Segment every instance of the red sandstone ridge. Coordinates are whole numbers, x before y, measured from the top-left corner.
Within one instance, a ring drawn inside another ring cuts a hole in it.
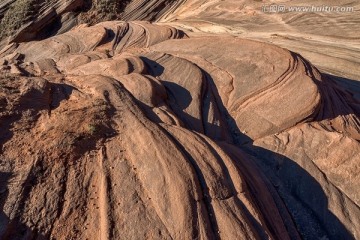
[[[358,82],[349,82],[321,72],[301,55],[268,43],[242,38],[231,34],[195,33],[179,27],[174,22],[167,24],[142,21],[106,21],[94,25],[80,24],[68,31],[37,41],[8,41],[0,51],[1,72],[0,85],[0,239],[356,239],[360,238],[360,196],[357,190],[360,186],[360,107]],[[172,2],[161,15],[171,18],[171,11],[185,13]],[[135,10],[131,13],[145,14],[149,8],[141,8],[143,12]]]

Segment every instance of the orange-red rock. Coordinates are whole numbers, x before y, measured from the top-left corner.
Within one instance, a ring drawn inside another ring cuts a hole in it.
[[[338,78],[322,73],[301,55],[268,43],[241,38],[232,32],[217,34],[207,25],[201,30],[201,21],[190,17],[196,15],[200,18],[225,19],[244,11],[253,14],[251,8],[231,8],[233,1],[203,3],[195,0],[183,3],[171,4],[160,14],[169,24],[140,21],[106,21],[93,26],[79,25],[71,30],[42,40],[11,43],[0,49],[0,135],[0,239],[355,239],[360,238],[359,184],[360,152],[360,116],[359,88],[356,81],[350,90],[349,84]],[[123,16],[143,19],[151,13],[155,3],[150,1],[142,7],[135,1],[128,4]],[[200,28],[198,32],[179,30],[181,24]],[[200,8],[191,12],[183,11],[198,4]],[[200,13],[201,9],[212,9],[206,13]],[[175,21],[174,16],[179,16],[181,21]]]

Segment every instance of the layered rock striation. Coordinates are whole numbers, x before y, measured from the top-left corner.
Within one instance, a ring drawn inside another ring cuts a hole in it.
[[[100,2],[86,5],[89,9],[74,13],[70,10],[83,6],[81,1],[57,2],[46,1],[38,6],[52,6],[58,17],[75,20],[74,24],[62,22],[60,30],[41,40],[31,41],[39,36],[39,22],[50,23],[42,13],[4,40],[0,53],[0,239],[356,239],[360,238],[359,180],[360,156],[360,114],[359,87],[355,81],[352,86],[338,78],[322,73],[301,55],[271,44],[242,38],[230,34],[198,33],[180,30],[179,23],[152,23],[145,21],[99,21],[91,18]],[[117,10],[114,18],[135,19],[158,18],[171,19],[172,14],[185,14],[179,7],[182,1],[132,1],[107,7]],[[0,15],[3,20],[10,10],[3,11],[20,2],[6,1],[0,5]],[[90,19],[92,24],[81,24],[81,19]]]

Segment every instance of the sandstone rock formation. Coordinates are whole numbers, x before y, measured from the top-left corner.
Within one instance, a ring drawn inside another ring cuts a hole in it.
[[[247,16],[247,7],[234,8],[234,1],[194,1],[130,1],[119,5],[114,17],[124,19],[159,19],[164,22],[152,23],[145,21],[106,21],[108,16],[100,16],[95,6],[79,1],[46,1],[40,4],[44,12],[52,10],[57,18],[71,15],[72,23],[61,21],[60,32],[54,32],[40,41],[30,41],[38,37],[44,24],[53,24],[50,15],[41,13],[18,31],[3,39],[0,55],[1,70],[0,89],[0,239],[356,239],[360,238],[360,178],[360,108],[359,83],[322,73],[301,55],[268,43],[242,38],[232,32],[215,34],[221,23],[209,28],[209,23],[215,19],[224,21],[231,16]],[[12,0],[0,6],[0,15],[7,11]],[[80,24],[83,19],[89,19],[91,24]],[[360,76],[354,67],[351,76]]]

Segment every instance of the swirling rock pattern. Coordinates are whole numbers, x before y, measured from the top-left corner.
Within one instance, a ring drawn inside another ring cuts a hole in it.
[[[227,35],[195,34],[162,23],[154,24],[143,21],[107,21],[91,26],[82,23],[71,30],[40,41],[7,44],[0,52],[1,71],[0,84],[0,198],[0,239],[355,239],[360,238],[359,180],[360,156],[360,107],[356,87],[351,91],[320,72],[300,55],[270,44]],[[140,3],[135,1],[129,7]]]

